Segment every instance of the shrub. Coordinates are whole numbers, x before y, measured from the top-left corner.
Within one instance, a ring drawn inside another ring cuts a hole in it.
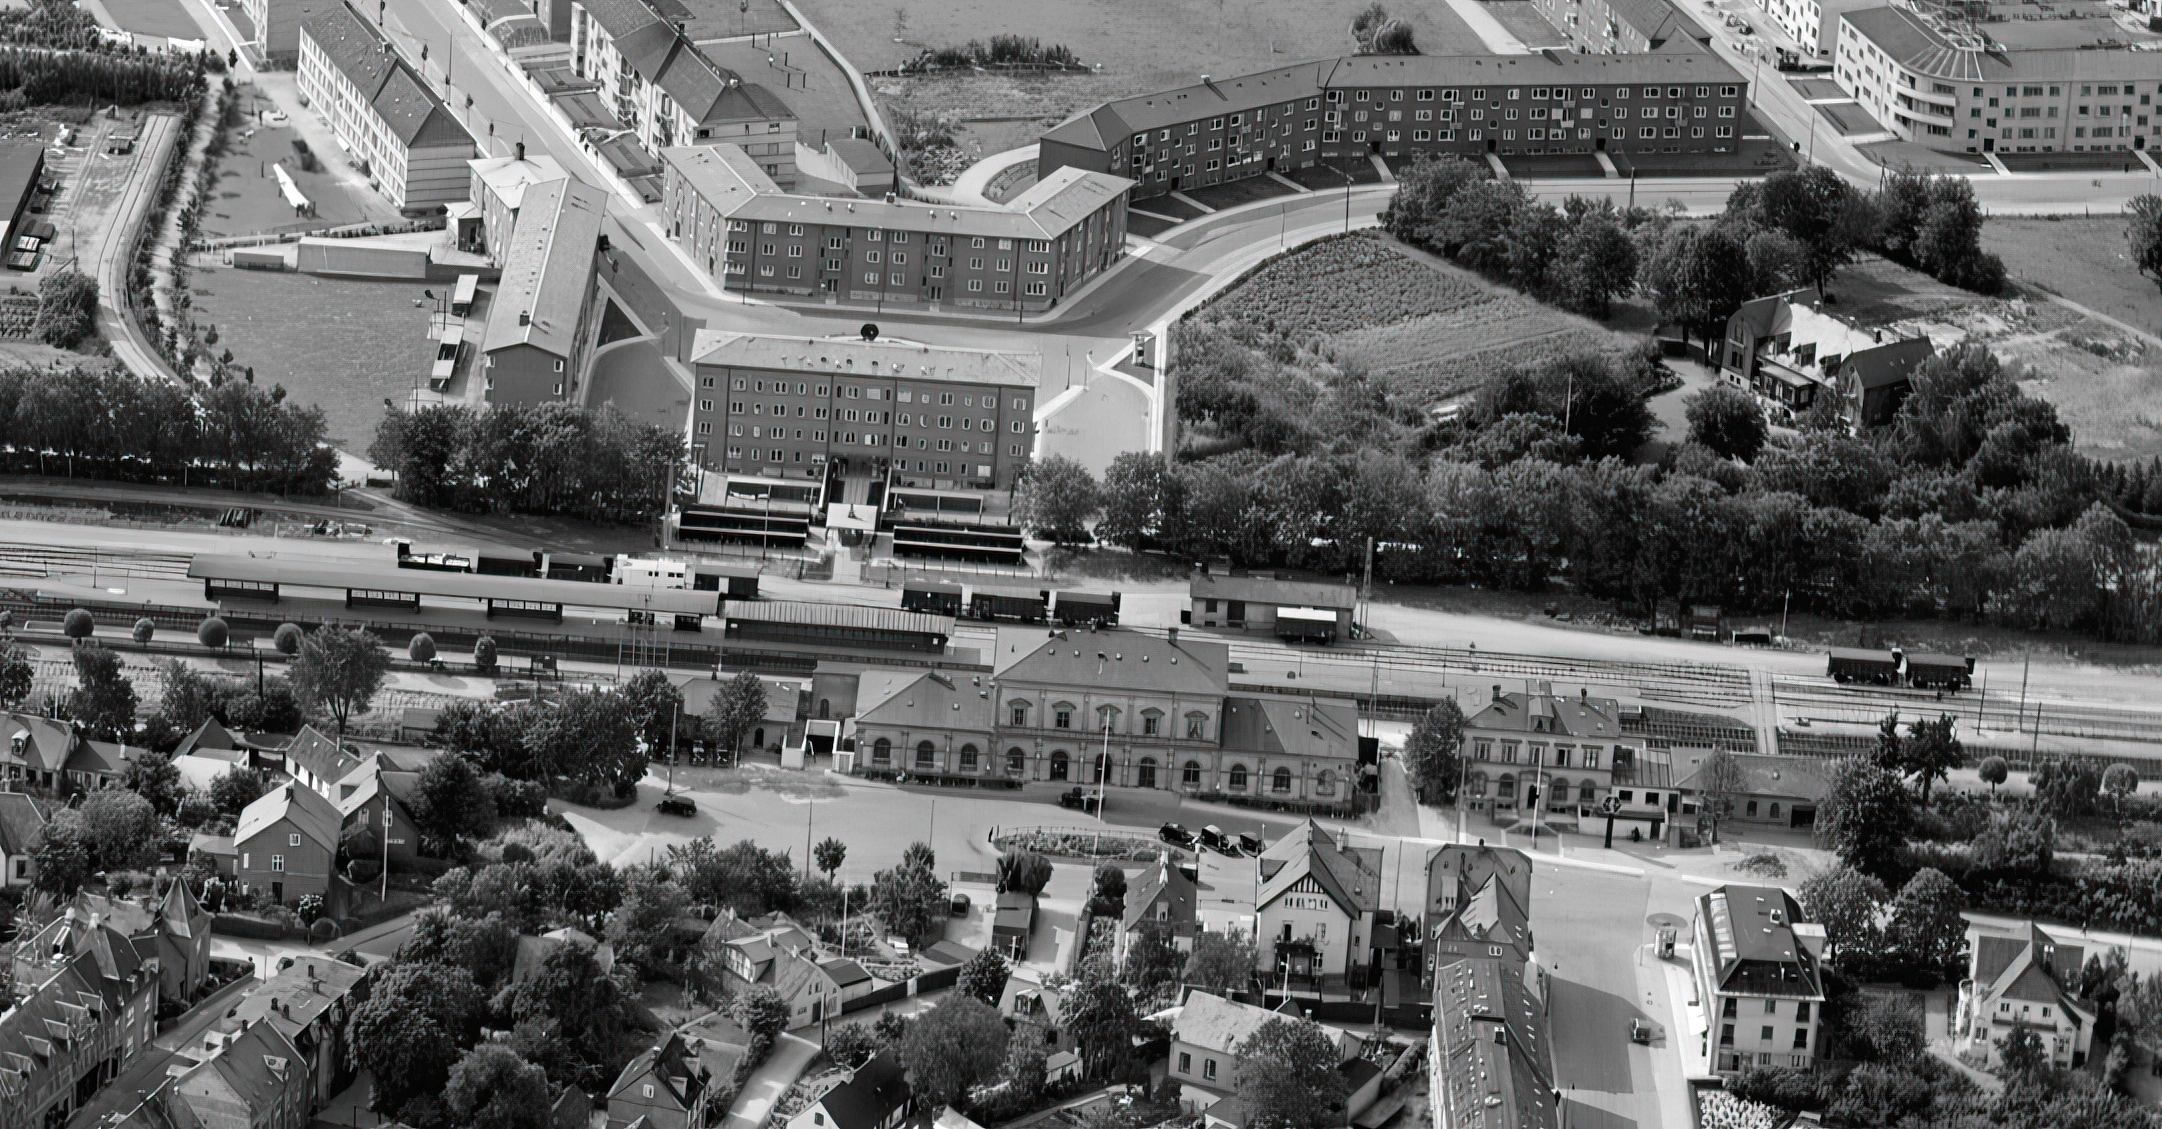
[[[56,348],[71,349],[94,334],[98,295],[98,286],[95,279],[72,268],[67,268],[48,275],[41,283],[35,329],[38,339]]]
[[[132,630],[132,637],[137,644],[146,644],[152,641],[156,628],[155,622],[147,617],[141,617],[134,623]]]
[[[273,641],[276,650],[288,656],[298,655],[305,632],[296,624],[288,622],[280,625],[274,632]]]
[[[225,622],[220,617],[212,616],[202,621],[197,630],[198,640],[203,646],[214,649],[224,648],[229,640],[229,630]]]
[[[81,608],[75,608],[66,613],[63,619],[63,634],[71,640],[83,640],[91,637],[95,630],[95,621],[90,612]]]

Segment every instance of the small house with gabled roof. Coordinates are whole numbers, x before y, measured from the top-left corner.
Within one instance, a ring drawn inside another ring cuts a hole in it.
[[[2019,1027],[2034,1031],[2053,1064],[2072,1069],[2083,1065],[2090,1052],[2097,1013],[2094,1005],[2077,998],[2073,990],[2086,955],[2077,934],[2067,931],[2063,938],[2043,924],[1966,914],[1970,972],[1958,991],[1959,1036],[1964,1043],[1994,1060],[1999,1056],[1998,1044]]]
[[[1382,850],[1343,845],[1311,819],[1266,848],[1256,859],[1258,895],[1256,901],[1260,966],[1272,975],[1286,974],[1314,979],[1346,977],[1361,978],[1371,963],[1371,942],[1377,913],[1381,906]]]

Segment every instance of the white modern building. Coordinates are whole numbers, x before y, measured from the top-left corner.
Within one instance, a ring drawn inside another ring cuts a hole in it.
[[[1720,1074],[1734,1074],[1751,1065],[1808,1068],[1814,1063],[1824,998],[1821,970],[1825,933],[1823,925],[1806,922],[1799,902],[1781,888],[1729,884],[1698,897],[1693,925],[1693,972],[1707,1019],[1708,1058]]]
[[[467,163],[476,154],[472,137],[377,29],[347,4],[320,7],[306,18],[299,32],[298,89],[308,104],[322,116],[370,183],[395,207],[414,212],[466,200],[472,175]],[[340,159],[332,154],[319,154],[324,161]]]

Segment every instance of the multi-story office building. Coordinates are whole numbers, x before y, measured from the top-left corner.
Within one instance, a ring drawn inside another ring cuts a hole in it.
[[[781,98],[767,88],[715,63],[697,46],[695,13],[671,0],[665,16],[642,0],[572,0],[570,26],[574,70],[581,76],[600,84],[600,94],[648,153],[658,157],[666,148],[730,143],[741,147],[767,176],[781,185],[794,184],[797,119]]]
[[[1781,888],[1729,884],[1697,898],[1693,926],[1693,973],[1709,1025],[1704,1037],[1714,1045],[1703,1048],[1717,1072],[1731,1075],[1751,1065],[1809,1068],[1817,1048],[1817,1029],[1825,999],[1821,976],[1825,932],[1822,925],[1806,922],[1799,902]]]
[[[1568,40],[1571,49],[1594,54],[1630,54],[1659,50],[1678,37],[1684,37],[1695,45],[1685,49],[1701,49],[1710,37],[1706,31],[1675,4],[1665,0],[1534,0],[1542,16]]]
[[[580,401],[585,367],[596,337],[600,304],[593,279],[608,195],[600,189],[566,178],[533,185],[523,192],[498,285],[491,302],[482,350],[487,403],[495,404]]]
[[[1426,154],[1472,157],[1613,152],[1637,155],[1736,153],[1746,79],[1687,35],[1674,35],[1648,53],[1600,55],[1551,51],[1519,56],[1359,56],[1309,63],[1221,81],[1205,76],[1194,86],[1105,103],[1049,130],[1040,140],[1039,176],[1069,167],[1133,178],[1135,199],[1319,164],[1342,168],[1373,156],[1400,159]]]
[[[2103,6],[2074,1],[2048,19],[2035,20],[2019,5],[1991,5],[1983,22],[1968,23],[1904,8],[1878,7],[1841,14],[1833,74],[1839,86],[1860,101],[1883,127],[1908,140],[1940,150],[1970,152],[2125,152],[2124,160],[2138,167],[2129,151],[2162,144],[2162,53],[2123,50],[2124,34]]]
[[[466,163],[475,155],[472,137],[382,34],[347,3],[323,3],[307,15],[299,31],[297,86],[306,101],[320,113],[352,156],[358,158],[371,185],[400,210],[417,210],[467,200],[471,171]]]
[[[692,462],[706,469],[773,477],[870,480],[934,489],[1010,489],[1033,449],[1034,413],[1041,363],[1039,355],[853,339],[823,339],[699,330],[691,354],[697,382],[691,418]]]
[[[802,196],[785,193],[755,162],[730,145],[668,149],[663,209],[669,235],[730,290],[872,302],[1003,310],[1043,310],[1109,267],[1125,252],[1125,200],[1133,182],[1107,172],[1060,168],[1002,207]]]

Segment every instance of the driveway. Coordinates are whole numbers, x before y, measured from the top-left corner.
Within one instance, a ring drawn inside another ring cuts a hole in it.
[[[730,1109],[722,1129],[760,1129],[777,1102],[822,1050],[818,1044],[793,1034],[786,1034],[777,1043],[766,1061],[755,1071]]]

